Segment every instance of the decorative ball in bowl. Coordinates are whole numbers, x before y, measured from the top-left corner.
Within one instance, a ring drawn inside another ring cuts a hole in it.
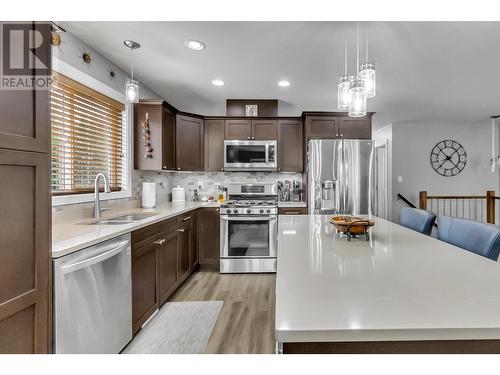
[[[364,235],[367,241],[369,239],[368,234],[368,229],[376,223],[370,219],[350,216],[341,215],[337,216],[329,217],[328,221],[336,227],[337,231],[346,235],[349,242],[352,236]]]

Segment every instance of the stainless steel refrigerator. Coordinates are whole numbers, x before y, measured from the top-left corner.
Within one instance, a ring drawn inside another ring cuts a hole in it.
[[[310,214],[348,214],[357,215],[366,214],[371,215],[374,202],[374,149],[372,140],[310,140],[308,144],[308,205]]]

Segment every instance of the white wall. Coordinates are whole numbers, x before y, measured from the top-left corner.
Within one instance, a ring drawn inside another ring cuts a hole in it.
[[[373,132],[372,138],[374,139],[375,147],[378,147],[384,145],[387,147],[387,212],[387,219],[392,221],[392,181],[393,177],[392,172],[392,124],[389,124]]]
[[[498,173],[491,173],[489,163],[491,155],[491,124],[487,121],[482,124],[429,124],[392,123],[392,187],[392,221],[399,221],[399,211],[405,204],[395,199],[399,192],[417,206],[419,191],[425,190],[431,195],[484,195],[487,190],[499,191]],[[461,173],[453,177],[444,177],[435,172],[430,163],[430,151],[440,140],[451,139],[461,143],[467,153],[467,164]],[[399,175],[403,178],[402,182],[398,182]]]
[[[69,65],[83,73],[88,75],[107,86],[121,93],[125,93],[125,83],[127,78],[129,78],[129,73],[124,71],[69,32],[60,33],[62,41],[60,46],[52,46],[52,55],[54,59],[54,69],[57,70],[57,59]],[[157,99],[162,98],[140,82],[140,88],[139,93],[141,99]],[[89,53],[93,61],[89,64],[84,63],[82,56],[84,52]],[[111,70],[115,72],[115,77],[113,80],[110,75]],[[125,54],[127,51],[127,47],[123,46]]]

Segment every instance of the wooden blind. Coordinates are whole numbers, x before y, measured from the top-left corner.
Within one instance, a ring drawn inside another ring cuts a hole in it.
[[[126,148],[124,137],[124,105],[61,74],[54,73],[51,94],[51,135],[52,139],[51,150],[52,155],[51,178],[53,195],[84,193],[92,192],[94,188],[94,180],[97,173],[104,172],[109,178],[112,191],[117,191],[125,188],[125,162],[124,152]]]

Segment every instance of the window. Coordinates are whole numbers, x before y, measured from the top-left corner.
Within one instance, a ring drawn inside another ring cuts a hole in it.
[[[120,191],[126,188],[127,179],[126,166],[126,118],[123,104],[61,74],[54,73],[51,95],[51,130],[52,134],[51,157],[52,164],[51,171],[51,182],[53,195],[64,195],[94,192],[94,180],[97,173],[104,172],[109,178],[111,191]]]

